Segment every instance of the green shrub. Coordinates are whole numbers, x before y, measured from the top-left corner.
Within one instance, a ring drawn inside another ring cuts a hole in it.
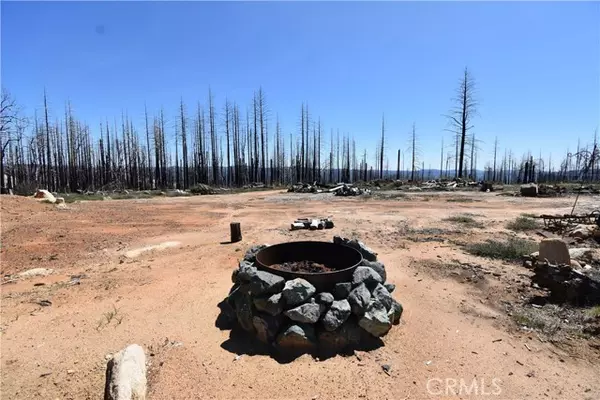
[[[520,231],[526,231],[538,229],[541,225],[537,221],[529,217],[523,216],[519,216],[513,221],[509,222],[505,227],[510,230],[519,232]]]
[[[471,254],[478,256],[511,261],[519,261],[523,255],[530,254],[538,250],[538,245],[536,242],[519,238],[511,238],[506,241],[490,240],[483,242],[474,243],[466,245],[466,251]]]

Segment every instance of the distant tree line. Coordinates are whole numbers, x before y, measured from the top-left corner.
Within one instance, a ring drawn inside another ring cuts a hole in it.
[[[15,99],[8,91],[2,88],[0,134],[0,172],[3,193],[10,187],[26,192],[41,188],[57,191],[132,189],[137,190],[174,188],[187,189],[199,184],[239,187],[259,182],[269,185],[285,185],[298,182],[352,182],[379,179],[403,179],[415,181],[438,178],[484,179],[488,181],[507,183],[533,182],[598,181],[599,153],[596,131],[590,144],[583,145],[578,141],[575,152],[566,151],[557,161],[528,153],[517,156],[508,148],[500,155],[498,137],[494,143],[492,160],[483,166],[483,176],[478,175],[477,160],[481,150],[474,131],[473,121],[477,113],[476,86],[470,72],[465,68],[458,85],[454,105],[446,116],[452,139],[450,146],[445,146],[442,138],[439,170],[435,174],[420,161],[422,154],[415,123],[408,135],[407,149],[397,149],[396,165],[391,168],[386,153],[390,151],[386,137],[385,116],[381,122],[381,131],[373,156],[368,158],[367,149],[357,154],[356,142],[351,135],[330,129],[329,145],[320,118],[311,114],[307,102],[300,105],[299,125],[292,133],[284,133],[278,116],[272,121],[264,91],[260,88],[254,93],[248,108],[227,99],[218,111],[210,88],[205,103],[190,107],[181,101],[177,110],[177,118],[168,126],[164,109],[150,116],[146,108],[144,127],[135,126],[126,113],[93,127],[78,118],[70,103],[66,104],[64,114],[59,116],[50,112],[47,93],[43,94],[44,109],[29,118],[23,116]]]

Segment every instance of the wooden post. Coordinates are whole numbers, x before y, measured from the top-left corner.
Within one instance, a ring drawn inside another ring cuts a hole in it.
[[[230,225],[231,237],[230,241],[233,243],[238,242],[242,240],[241,227],[240,223],[238,222],[231,222]]]

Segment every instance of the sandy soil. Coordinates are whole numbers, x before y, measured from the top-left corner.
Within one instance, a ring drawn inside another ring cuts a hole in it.
[[[596,342],[583,339],[558,347],[534,332],[520,330],[505,313],[501,301],[508,296],[519,297],[519,288],[528,285],[527,270],[519,265],[481,259],[464,253],[458,242],[505,236],[504,222],[524,212],[569,212],[573,199],[527,199],[502,197],[485,193],[420,194],[388,199],[336,198],[325,195],[303,195],[272,192],[182,198],[82,202],[71,204],[64,210],[24,198],[2,196],[2,276],[40,267],[55,269],[51,275],[20,279],[2,285],[1,338],[1,399],[95,399],[102,398],[106,357],[133,342],[146,347],[151,365],[149,399],[338,399],[345,398],[390,399],[467,398],[530,399],[600,399],[600,354]],[[384,338],[385,346],[371,352],[320,360],[305,355],[284,365],[215,327],[217,304],[231,287],[231,272],[249,245],[305,239],[330,241],[334,234],[359,237],[378,252],[388,271],[388,280],[398,285],[394,295],[404,306],[403,322]],[[290,222],[298,216],[331,216],[337,227],[326,231],[288,231]],[[425,242],[406,239],[421,227],[454,230],[456,239]],[[450,271],[458,263],[479,263],[488,272],[475,283],[463,280],[462,272]],[[470,212],[486,227],[469,229],[441,221],[446,216]],[[230,221],[241,221],[244,241],[227,245]],[[581,199],[581,212],[598,205],[598,197]],[[471,388],[445,387],[461,381]],[[392,366],[388,376],[382,369],[381,364]],[[37,304],[43,299],[52,302],[48,307]],[[447,200],[469,198],[469,202]]]

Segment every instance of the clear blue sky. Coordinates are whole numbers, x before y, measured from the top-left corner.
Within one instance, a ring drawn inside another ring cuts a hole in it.
[[[578,136],[587,143],[600,123],[600,2],[503,2],[384,2],[380,3],[304,2],[250,3],[167,2],[1,2],[2,85],[14,95],[28,114],[41,109],[43,91],[46,87],[54,118],[62,118],[65,101],[70,100],[78,116],[95,128],[106,118],[112,118],[125,110],[143,127],[144,101],[150,112],[157,112],[163,104],[174,125],[180,97],[194,110],[197,100],[204,102],[210,84],[220,109],[226,97],[249,106],[253,90],[264,87],[273,126],[278,113],[285,133],[298,132],[300,104],[308,101],[312,115],[321,117],[327,133],[332,128],[355,135],[358,146],[373,155],[380,129],[382,112],[386,114],[390,165],[394,165],[396,148],[406,149],[411,124],[415,121],[426,166],[438,167],[440,137],[450,142],[444,119],[463,69],[467,65],[478,82],[479,116],[475,121],[475,133],[483,141],[478,168],[491,156],[494,137],[498,135],[501,148],[556,155],[576,146]]]

